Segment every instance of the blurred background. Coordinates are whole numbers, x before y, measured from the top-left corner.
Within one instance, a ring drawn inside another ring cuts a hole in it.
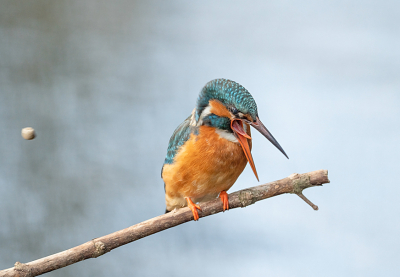
[[[289,161],[257,132],[253,132],[253,155],[262,184],[293,174],[328,168],[331,183],[303,193],[321,209],[316,213],[296,195],[285,195],[266,200],[246,208],[233,210],[173,228],[119,248],[97,259],[87,260],[47,274],[51,276],[206,276],[224,275],[241,276],[400,276],[400,213],[398,176],[400,147],[400,1],[123,1],[36,1],[2,1],[0,5],[0,221],[0,269],[12,267],[16,261],[27,262],[58,252],[162,214],[165,208],[163,183],[160,174],[170,136],[174,130],[192,111],[199,92],[206,82],[216,78],[228,78],[240,83],[250,91],[258,104],[260,118],[290,156]],[[259,185],[248,166],[231,191]],[[21,129],[28,126],[35,128],[38,136],[32,142],[21,138]]]

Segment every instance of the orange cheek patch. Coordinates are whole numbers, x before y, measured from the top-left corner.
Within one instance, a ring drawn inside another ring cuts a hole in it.
[[[245,116],[247,119],[248,120],[251,122],[253,122],[253,118],[249,115],[245,115]]]
[[[231,118],[231,115],[227,108],[219,101],[214,99],[209,102],[211,107],[211,108],[210,112],[218,116],[223,117]]]

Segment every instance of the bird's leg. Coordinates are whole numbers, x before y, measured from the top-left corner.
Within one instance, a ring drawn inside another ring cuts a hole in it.
[[[221,199],[223,203],[223,209],[224,211],[229,209],[229,204],[228,195],[226,191],[221,191],[219,195],[219,196]]]
[[[196,222],[199,218],[198,211],[196,210],[201,210],[200,206],[195,204],[196,203],[193,203],[191,199],[189,197],[185,197],[186,200],[188,204],[188,206],[191,210],[193,214],[194,218],[194,219]]]

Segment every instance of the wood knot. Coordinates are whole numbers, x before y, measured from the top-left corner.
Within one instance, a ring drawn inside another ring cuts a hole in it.
[[[292,179],[293,185],[293,190],[291,193],[297,194],[301,194],[303,190],[307,188],[312,186],[311,182],[310,181],[310,176],[307,174],[302,174],[294,173],[289,176],[290,179]]]
[[[108,252],[104,243],[100,241],[98,241],[94,243],[95,249],[95,250],[92,256],[94,258],[96,258]]]
[[[253,194],[251,190],[241,190],[238,197],[241,204],[241,207],[245,207],[249,205],[254,204],[256,201]]]
[[[22,263],[21,263],[17,261],[14,265],[14,270],[17,271],[16,274],[16,276],[21,277],[29,277],[33,276],[31,271],[31,267],[29,265]]]

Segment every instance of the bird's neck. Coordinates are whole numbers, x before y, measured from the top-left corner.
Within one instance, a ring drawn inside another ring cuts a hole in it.
[[[213,114],[209,114],[203,118],[203,123],[202,125],[213,127],[226,131],[231,132],[233,132],[230,126],[230,119],[226,117],[221,117],[217,115]]]
[[[195,108],[192,114],[191,123],[192,126],[196,126],[198,127],[203,126],[207,126],[216,128],[224,131],[233,132],[230,126],[231,118],[230,120],[231,115],[225,106],[219,101],[215,99],[213,99],[208,102],[206,107],[202,111],[199,117],[197,117],[198,106]]]

